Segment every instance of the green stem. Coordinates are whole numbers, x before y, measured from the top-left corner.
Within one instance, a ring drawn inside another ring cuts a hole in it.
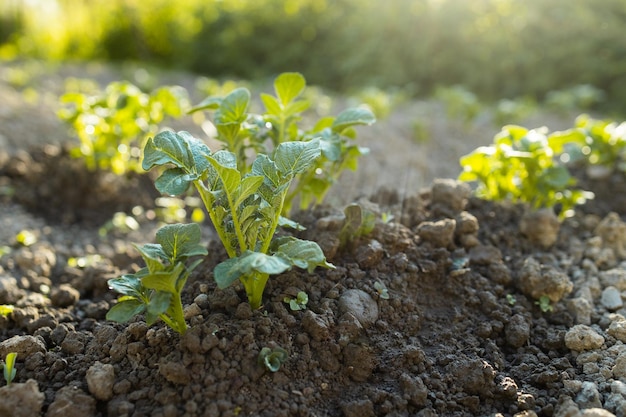
[[[260,308],[262,303],[262,298],[265,286],[269,278],[269,274],[260,273],[255,271],[241,278],[240,279],[246,291],[249,303],[252,309],[255,310]]]
[[[227,252],[229,258],[233,258],[237,256],[236,250],[229,245],[229,241],[227,237],[224,232],[222,225],[217,222],[214,212],[212,208],[212,201],[209,192],[200,181],[194,181],[194,185],[199,193],[204,205],[217,233]]]

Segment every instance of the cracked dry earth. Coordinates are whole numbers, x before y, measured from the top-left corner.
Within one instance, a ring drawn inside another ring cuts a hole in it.
[[[18,352],[15,382],[0,388],[0,416],[313,416],[626,416],[626,312],[621,295],[626,296],[626,183],[620,174],[595,182],[580,171],[581,185],[598,196],[561,224],[545,212],[527,214],[522,206],[490,203],[471,197],[469,188],[452,180],[437,180],[425,189],[381,189],[359,203],[370,210],[395,216],[389,223],[378,222],[372,233],[340,248],[338,235],[343,225],[342,206],[327,206],[293,216],[308,228],[301,236],[318,241],[336,270],[291,271],[269,279],[262,310],[251,311],[239,286],[216,290],[211,269],[226,256],[208,224],[202,227],[209,254],[204,264],[194,271],[183,294],[189,331],[181,337],[160,323],[148,328],[140,317],[125,326],[107,321],[104,316],[117,297],[108,289],[107,280],[141,267],[141,259],[130,243],[152,242],[157,225],[152,215],[156,195],[151,180],[144,177],[115,178],[101,173],[88,173],[58,145],[37,145],[33,149],[0,155],[0,245],[10,248],[0,259],[0,304],[16,305],[12,314],[0,317],[0,359],[10,352]],[[144,208],[134,212],[140,228],[129,232],[114,230],[102,237],[98,229],[118,211],[129,213],[138,205]],[[275,374],[257,363],[262,347],[282,347],[289,357]],[[293,312],[283,300],[305,290],[309,298],[306,310]],[[22,230],[32,230],[37,241],[29,246],[15,244],[15,235]],[[544,312],[537,302],[541,295],[550,297],[552,310]],[[389,298],[381,298],[380,283],[387,287]]]

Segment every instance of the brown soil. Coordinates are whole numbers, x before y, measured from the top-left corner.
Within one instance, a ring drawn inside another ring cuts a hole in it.
[[[0,415],[94,416],[358,416],[577,415],[578,409],[607,409],[619,416],[621,411],[607,402],[618,373],[599,378],[603,368],[618,361],[609,352],[623,344],[615,334],[608,332],[611,314],[622,313],[594,303],[586,324],[570,301],[579,298],[590,270],[599,272],[618,267],[623,255],[616,246],[608,260],[591,254],[599,238],[598,224],[611,210],[626,215],[625,207],[604,199],[563,223],[556,243],[545,249],[518,231],[524,207],[490,203],[470,197],[468,187],[443,179],[420,191],[417,187],[383,188],[376,192],[360,188],[358,194],[371,194],[360,203],[379,213],[391,213],[395,220],[378,223],[371,234],[340,248],[341,205],[325,206],[293,216],[308,227],[302,236],[319,242],[336,269],[307,273],[297,269],[270,279],[261,310],[251,311],[240,286],[217,290],[212,278],[212,267],[226,257],[208,224],[202,230],[210,251],[205,263],[193,273],[183,294],[190,329],[182,337],[160,323],[148,328],[140,317],[126,326],[106,321],[104,316],[117,297],[107,286],[107,280],[137,269],[142,261],[130,243],[152,241],[157,224],[146,215],[137,215],[141,228],[125,235],[117,230],[101,237],[97,228],[117,211],[127,211],[138,205],[151,209],[155,195],[151,183],[143,178],[111,178],[105,174],[84,172],[61,148],[45,145],[5,157],[0,166],[0,186],[17,192],[0,198],[0,244],[12,247],[0,260],[0,304],[15,304],[13,313],[0,319],[0,357],[18,350],[17,375],[11,387],[3,387]],[[525,278],[532,261],[573,284],[554,300],[552,312],[542,312]],[[581,322],[603,336],[603,342],[585,352],[573,349],[566,337]],[[257,362],[262,347],[281,347],[288,352],[288,360],[274,374]],[[304,311],[292,311],[283,299],[304,290],[310,299]],[[29,247],[15,244],[13,238],[22,229],[34,230],[38,241]],[[70,258],[101,255],[86,266],[67,266]],[[590,380],[604,401],[580,397]],[[389,299],[384,299],[374,285],[379,281],[388,289]],[[594,362],[580,359],[589,352],[599,355]],[[624,180],[617,178],[615,187],[624,187]],[[598,372],[590,372],[591,364],[597,362]]]

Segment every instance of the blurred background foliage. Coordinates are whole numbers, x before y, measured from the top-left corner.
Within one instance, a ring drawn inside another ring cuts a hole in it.
[[[299,71],[313,84],[341,91],[373,86],[384,88],[396,87],[411,95],[431,95],[442,86],[461,86],[486,100],[519,97],[546,100],[550,92],[586,85],[602,91],[603,111],[626,113],[626,40],[623,29],[626,24],[626,0],[375,0],[84,0],[3,0],[0,4],[0,60],[32,57],[52,61],[82,60],[137,61],[190,71],[210,77],[268,78],[284,71]],[[552,95],[549,100],[565,99]]]

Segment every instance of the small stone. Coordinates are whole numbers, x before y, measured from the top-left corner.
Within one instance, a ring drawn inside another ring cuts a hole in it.
[[[553,267],[540,264],[534,257],[528,257],[523,264],[518,279],[518,285],[521,291],[535,299],[539,299],[543,296],[547,296],[551,302],[556,303],[573,290],[573,284],[567,275]]]
[[[115,376],[114,367],[110,364],[103,364],[97,360],[86,372],[86,378],[89,391],[97,400],[108,401],[113,397],[113,387],[115,380]]]
[[[520,314],[515,314],[511,319],[505,327],[505,336],[508,344],[514,348],[518,348],[524,345],[528,340],[530,336],[530,326],[527,320]]]
[[[582,384],[581,390],[576,397],[575,402],[582,408],[588,409],[591,408],[601,408],[602,406],[600,395],[597,387],[595,383],[588,381],[584,381]]]
[[[607,330],[608,334],[625,343],[626,343],[626,320],[613,320]]]
[[[626,269],[618,268],[607,270],[599,273],[599,278],[600,284],[604,287],[612,286],[616,287],[620,291],[626,291]]]
[[[18,335],[0,342],[0,358],[5,358],[8,353],[15,352],[18,354],[18,360],[26,360],[28,357],[37,352],[46,353],[46,346],[44,342],[41,338],[29,335],[23,336]]]
[[[580,324],[591,325],[591,314],[593,310],[593,305],[588,299],[581,297],[578,297],[567,300],[567,307],[570,312],[575,316],[576,323]]]
[[[536,244],[545,249],[551,247],[557,240],[560,228],[560,222],[552,209],[547,208],[526,212],[520,220],[520,232],[527,237],[532,243]]]
[[[172,383],[182,385],[187,385],[190,381],[190,374],[183,364],[179,362],[174,362],[170,361],[168,362],[161,362],[159,365],[159,373],[167,380]]]
[[[36,381],[32,379],[28,379],[25,383],[14,383],[0,387],[0,398],[3,398],[0,402],[0,416],[25,417],[40,416],[42,409],[45,395],[39,391],[38,385]]]
[[[567,348],[576,351],[580,351],[591,350],[600,348],[604,343],[604,337],[603,337],[590,327],[586,325],[579,324],[572,327],[565,335],[565,343]]]
[[[471,264],[482,265],[489,265],[493,263],[502,263],[502,254],[500,250],[494,246],[488,245],[478,245],[471,248],[469,254]]]
[[[458,181],[453,179],[434,179],[432,187],[431,196],[433,209],[434,211],[454,217],[454,214],[461,212],[466,206],[471,193],[471,189],[467,183]]]
[[[50,298],[52,305],[56,307],[63,308],[71,306],[77,303],[80,297],[80,292],[70,285],[66,284],[60,284],[62,285],[52,287],[50,293]]]
[[[319,315],[308,309],[304,314],[302,320],[302,325],[304,329],[314,340],[319,341],[325,340],[329,338],[330,334],[329,323],[323,315]]]
[[[602,291],[601,300],[600,300],[602,304],[607,310],[612,311],[618,310],[619,308],[623,307],[623,303],[620,292],[616,287],[612,286],[608,286]]]
[[[83,392],[80,388],[72,386],[65,386],[57,392],[54,400],[47,410],[46,417],[90,416],[96,415],[96,400],[91,396]]]
[[[341,314],[350,313],[357,318],[363,327],[366,328],[375,323],[379,315],[379,309],[375,300],[366,292],[358,289],[351,289],[344,292],[340,297],[338,303],[339,310]]]
[[[383,246],[379,241],[372,239],[365,245],[359,246],[356,255],[356,259],[358,263],[361,268],[371,268],[377,265],[382,260],[384,253]]]
[[[454,233],[456,226],[456,221],[453,219],[444,219],[437,222],[425,221],[420,224],[417,229],[417,233],[420,237],[423,240],[430,243],[434,247],[448,248],[453,243],[454,237]]]

